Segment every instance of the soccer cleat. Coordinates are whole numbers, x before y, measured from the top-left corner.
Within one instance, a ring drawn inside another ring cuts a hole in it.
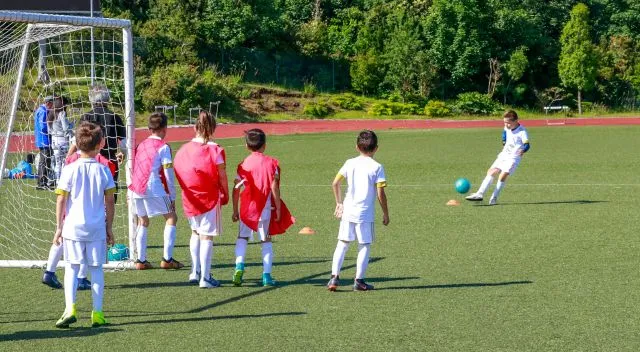
[[[220,283],[216,280],[210,275],[209,278],[201,278],[199,285],[200,288],[215,288],[220,287]]]
[[[334,276],[333,278],[332,276],[327,285],[328,290],[334,293],[339,285],[339,278],[338,276]]]
[[[179,269],[184,267],[184,264],[172,258],[171,257],[168,261],[163,258],[159,266],[163,269]]]
[[[269,286],[276,286],[276,281],[272,278],[270,273],[263,273],[262,278],[262,285],[266,287]]]
[[[42,279],[42,283],[50,287],[55,289],[59,289],[63,287],[61,283],[59,282],[55,273],[53,272],[45,271]]]
[[[58,328],[69,328],[70,324],[75,323],[77,320],[75,303],[71,308],[70,312],[65,311],[61,317],[56,323],[55,326]]]
[[[200,272],[195,272],[197,273],[191,273],[189,276],[189,283],[194,284],[198,284],[200,281]]]
[[[135,262],[135,268],[138,270],[143,270],[152,269],[153,267],[147,260],[143,261],[137,260]]]
[[[483,199],[483,194],[477,192],[465,197],[466,200],[473,201],[482,201]]]
[[[90,290],[91,288],[91,282],[86,278],[77,278],[78,290]]]
[[[102,311],[98,312],[96,311],[92,311],[91,315],[92,327],[96,328],[97,327],[105,326],[110,324],[108,320],[105,319],[104,314]]]
[[[366,291],[373,290],[374,288],[374,286],[366,283],[363,279],[357,279],[354,281],[353,290],[356,291]]]
[[[232,281],[233,285],[237,287],[241,286],[243,279],[244,270],[242,270],[236,269],[233,275]]]
[[[491,197],[489,201],[489,205],[496,205],[497,203],[497,198]]]

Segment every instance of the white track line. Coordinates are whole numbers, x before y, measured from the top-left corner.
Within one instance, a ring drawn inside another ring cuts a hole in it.
[[[626,187],[631,186],[633,187],[640,186],[640,184],[613,184],[595,183],[585,184],[569,183],[565,184],[559,183],[537,184],[524,184],[510,183],[509,187],[519,186],[528,187],[560,187],[564,186],[579,187]],[[405,188],[439,187],[452,187],[454,184],[388,184],[387,187],[396,188],[396,187]],[[285,184],[284,187],[331,187],[331,184]]]

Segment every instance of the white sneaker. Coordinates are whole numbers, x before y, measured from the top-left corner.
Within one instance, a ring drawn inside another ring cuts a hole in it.
[[[489,201],[489,205],[496,205],[497,203],[497,198],[491,197]]]
[[[198,284],[200,280],[200,272],[195,272],[197,273],[191,273],[189,276],[189,283],[196,284]]]
[[[483,199],[483,194],[478,192],[477,192],[465,197],[466,200],[473,201],[482,201]]]
[[[199,285],[200,288],[215,288],[220,286],[220,283],[211,276],[208,277],[210,278],[201,278]]]

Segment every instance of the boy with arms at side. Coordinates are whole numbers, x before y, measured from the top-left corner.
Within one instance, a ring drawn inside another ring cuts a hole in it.
[[[341,219],[338,237],[338,243],[333,257],[331,277],[327,285],[329,291],[335,291],[339,284],[339,274],[350,243],[357,239],[359,244],[358,249],[356,272],[353,288],[354,291],[371,291],[374,287],[364,281],[365,274],[369,259],[370,246],[374,239],[375,202],[377,198],[383,213],[383,225],[389,225],[389,216],[385,191],[386,179],[383,166],[373,159],[378,147],[377,135],[372,131],[364,130],[358,134],[356,147],[360,155],[346,161],[334,179],[332,186],[336,204],[334,215]],[[343,179],[347,179],[347,189],[343,202],[341,192],[341,183]]]
[[[227,204],[229,199],[228,182],[226,171],[226,158],[224,150],[217,144],[212,141],[216,125],[215,120],[208,111],[201,111],[195,126],[196,134],[195,138],[181,147],[176,154],[175,163],[176,176],[181,187],[184,212],[188,219],[192,232],[190,243],[190,249],[192,261],[192,269],[189,279],[190,283],[199,283],[200,288],[212,288],[220,286],[219,282],[213,278],[210,273],[213,251],[213,238],[222,234],[221,215],[221,206]]]
[[[522,155],[530,149],[528,134],[525,128],[519,123],[517,113],[513,110],[508,110],[503,115],[504,129],[502,135],[502,139],[503,149],[489,169],[486,176],[477,192],[470,195],[465,198],[470,201],[483,201],[484,194],[491,185],[493,181],[493,177],[499,174],[496,186],[489,201],[489,205],[495,205],[509,175],[513,174],[521,161]]]
[[[280,169],[278,160],[264,154],[266,147],[266,136],[263,130],[257,129],[252,129],[245,132],[246,146],[252,153],[238,165],[233,194],[233,209],[232,222],[240,220],[238,236],[235,249],[236,261],[236,267],[232,281],[236,287],[242,284],[245,265],[245,257],[248,240],[252,238],[254,231],[259,235],[262,249],[263,267],[262,286],[276,286],[271,274],[273,259],[273,251],[271,236],[285,231],[295,220],[287,210],[280,198]],[[278,228],[278,230],[270,232],[270,228]],[[238,204],[240,200],[240,208],[238,212]]]
[[[138,218],[138,225],[136,237],[136,244],[138,255],[135,266],[139,271],[152,268],[146,257],[148,228],[150,217],[161,215],[165,218],[163,258],[159,267],[165,269],[181,269],[184,265],[173,258],[173,251],[175,246],[177,217],[175,211],[175,202],[176,194],[171,149],[164,141],[167,131],[168,117],[163,113],[152,113],[149,118],[148,127],[152,134],[137,146],[134,158],[130,184],[128,188],[132,191],[132,205]]]
[[[42,278],[42,283],[52,288],[61,289],[62,285],[58,280],[56,276],[57,265],[61,258],[63,253],[63,244],[58,245],[54,243],[50,249],[45,271]],[[77,290],[91,290],[91,283],[87,278],[87,265],[81,264],[79,269],[77,281]],[[113,177],[115,177],[116,167],[112,162],[98,153],[95,158],[99,163],[107,167]],[[76,161],[82,157],[80,151],[76,149],[77,151],[66,158],[64,164],[68,165]],[[80,124],[95,126],[94,124],[85,121]],[[75,146],[75,136],[73,143]]]
[[[52,242],[59,245],[64,242],[64,255],[66,260],[65,277],[65,299],[66,307],[62,316],[56,323],[57,328],[66,328],[77,320],[76,306],[77,278],[81,263],[87,265],[92,279],[92,294],[93,310],[91,316],[92,326],[97,327],[107,324],[102,309],[104,286],[104,274],[102,266],[105,261],[107,244],[113,244],[112,224],[115,210],[114,192],[116,187],[109,169],[97,162],[95,158],[102,144],[103,136],[100,127],[92,124],[82,124],[78,129],[76,135],[77,145],[81,152],[81,157],[75,162],[63,168],[56,192],[57,196],[56,211],[57,229]]]

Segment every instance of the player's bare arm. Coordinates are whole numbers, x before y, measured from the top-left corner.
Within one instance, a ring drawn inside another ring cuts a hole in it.
[[[272,182],[271,187],[271,191],[273,203],[276,212],[276,216],[275,221],[279,221],[280,220],[281,212],[281,202],[280,195],[279,180],[279,176],[280,175],[276,174],[273,181]]]
[[[337,174],[333,181],[332,186],[333,191],[335,200],[336,202],[336,206],[334,211],[334,215],[337,219],[342,217],[343,209],[343,203],[341,189],[341,185],[342,181],[345,177],[340,174]]]
[[[56,202],[56,225],[57,223],[56,230],[53,240],[53,244],[60,245],[62,241],[62,230],[64,219],[64,211],[65,213],[64,207],[66,203],[67,197],[65,194],[58,194]]]
[[[377,187],[377,197],[383,212],[383,225],[387,226],[390,222],[388,208],[387,203],[387,199],[386,195],[385,188],[384,186],[380,187]]]
[[[220,164],[217,166],[218,172],[218,178],[219,184],[222,192],[220,201],[222,206],[228,204],[229,199],[228,178],[226,171],[226,164],[222,163],[224,164]]]
[[[233,210],[232,221],[236,223],[239,219],[239,213],[238,209],[239,201],[240,189],[242,185],[242,181],[238,179],[234,179],[234,185],[232,197],[232,206]]]
[[[107,244],[112,245],[115,243],[113,234],[112,227],[115,211],[115,198],[113,192],[108,192],[105,195],[106,222],[106,228]]]

